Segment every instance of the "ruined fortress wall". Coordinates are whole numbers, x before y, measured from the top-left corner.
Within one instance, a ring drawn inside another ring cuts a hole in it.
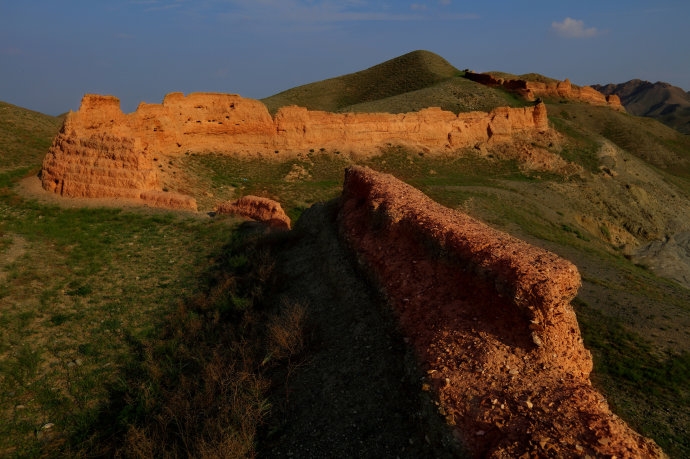
[[[527,322],[529,347],[546,359],[551,359],[554,350],[566,358],[551,363],[559,365],[564,371],[586,378],[592,369],[591,357],[583,346],[574,312],[570,304],[581,284],[579,272],[573,264],[552,253],[530,245],[505,233],[495,230],[465,214],[443,207],[419,191],[387,174],[379,173],[366,167],[352,166],[346,172],[341,216],[347,239],[357,246],[356,251],[379,269],[385,270],[390,262],[401,263],[399,258],[390,256],[389,247],[405,246],[408,253],[405,258],[439,258],[483,282],[490,284],[491,289],[504,297],[511,310],[506,312],[511,317],[520,317]],[[379,251],[378,246],[386,247],[386,251]],[[419,253],[415,253],[414,247],[418,247]]]
[[[247,152],[273,153],[277,149],[287,152],[301,152],[310,148],[341,148],[350,146],[364,153],[375,153],[376,149],[389,143],[401,143],[415,145],[432,150],[445,150],[471,146],[478,141],[487,142],[494,140],[491,133],[509,134],[517,132],[549,129],[544,106],[521,108],[499,108],[489,113],[479,112],[455,114],[436,108],[429,108],[417,112],[401,114],[375,113],[333,113],[309,110],[294,106],[281,108],[273,119],[262,102],[230,94],[193,93],[185,97],[182,93],[173,93],[166,96],[162,104],[141,104],[135,112],[124,115],[119,108],[119,103],[115,97],[86,95],[79,110],[68,115],[75,135],[81,137],[97,131],[119,134],[140,140],[143,148],[152,153],[172,155],[188,152],[242,153]]]
[[[589,86],[575,86],[567,79],[563,81],[553,82],[544,82],[515,79],[506,80],[501,78],[496,78],[492,75],[488,73],[480,73],[466,72],[466,78],[484,85],[494,87],[501,87],[509,91],[514,92],[529,100],[534,100],[540,97],[554,97],[586,103],[593,105],[607,106],[618,111],[625,111],[618,96],[606,96]]]
[[[369,113],[355,114],[351,113],[341,114],[307,110],[299,107],[284,107],[273,118],[261,102],[231,94],[207,93],[172,93],[165,97],[162,104],[141,104],[135,112],[126,115],[121,111],[118,99],[112,96],[85,95],[78,111],[69,113],[61,131],[54,141],[43,163],[42,182],[45,189],[67,196],[92,197],[120,197],[147,199],[155,195],[154,206],[162,203],[189,208],[197,207],[191,198],[170,194],[164,199],[154,193],[161,190],[155,163],[159,156],[174,156],[189,153],[213,153],[247,155],[262,155],[268,158],[281,158],[309,150],[339,150],[365,155],[377,154],[382,146],[402,144],[429,152],[450,151],[483,143],[492,144],[510,141],[514,134],[541,132],[549,130],[544,104],[523,108],[499,108],[489,113],[479,112],[455,114],[434,108],[403,114]]]
[[[655,442],[641,437],[611,412],[603,397],[590,385],[589,376],[593,362],[582,341],[571,302],[580,286],[580,276],[573,263],[489,227],[464,214],[439,205],[415,189],[391,176],[355,165],[347,170],[338,218],[343,236],[364,268],[381,287],[399,320],[402,331],[414,348],[427,375],[421,386],[433,393],[440,412],[476,457],[664,457]]]

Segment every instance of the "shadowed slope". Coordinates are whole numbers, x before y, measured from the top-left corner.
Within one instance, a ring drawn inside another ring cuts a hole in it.
[[[622,103],[629,112],[638,116],[652,117],[673,128],[685,134],[690,134],[690,95],[681,88],[662,82],[653,83],[637,79],[633,79],[625,83],[601,85],[593,85],[594,88],[606,95],[613,94],[620,96]]]
[[[434,406],[419,390],[419,373],[390,312],[370,284],[363,281],[350,255],[339,239],[336,221],[337,201],[312,206],[304,212],[280,253],[277,264],[279,295],[281,302],[302,304],[306,309],[308,335],[307,354],[302,360],[293,362],[286,381],[276,387],[271,400],[273,406],[264,437],[259,442],[259,458],[294,457],[306,458],[343,457],[374,458],[440,458],[463,457],[441,417],[435,415]]]

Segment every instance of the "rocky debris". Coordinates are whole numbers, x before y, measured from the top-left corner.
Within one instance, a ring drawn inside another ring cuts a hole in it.
[[[631,258],[633,262],[647,267],[658,274],[671,279],[683,286],[690,289],[690,231],[683,231],[660,240],[653,241],[641,247],[632,254]]]
[[[413,188],[391,176],[357,166],[347,169],[339,216],[342,234],[361,262],[383,289],[428,376],[421,386],[435,395],[438,412],[477,457],[586,457],[665,457],[654,441],[641,437],[611,412],[603,396],[592,387],[589,378],[593,360],[584,347],[571,303],[581,283],[576,267],[564,259],[491,228],[466,215],[441,206]]]
[[[621,104],[620,98],[614,94],[605,95],[590,86],[584,86],[582,87],[574,85],[567,79],[560,81],[551,82],[533,81],[521,79],[509,79],[497,78],[489,73],[480,73],[466,72],[465,77],[471,80],[487,86],[496,87],[501,87],[509,91],[514,92],[529,100],[535,100],[541,97],[554,97],[597,105],[607,106],[618,111],[625,111],[625,109]]]
[[[233,202],[220,203],[214,211],[220,214],[235,214],[255,220],[267,223],[271,227],[283,229],[290,229],[291,225],[291,221],[284,211],[279,203],[271,199],[247,195]]]

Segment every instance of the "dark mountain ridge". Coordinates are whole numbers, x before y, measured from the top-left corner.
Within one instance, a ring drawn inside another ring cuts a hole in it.
[[[606,95],[614,94],[619,96],[622,103],[628,112],[634,115],[654,118],[669,126],[686,134],[690,134],[690,94],[681,88],[664,82],[652,83],[648,81],[638,79],[634,79],[624,83],[601,85],[592,85],[592,87]]]

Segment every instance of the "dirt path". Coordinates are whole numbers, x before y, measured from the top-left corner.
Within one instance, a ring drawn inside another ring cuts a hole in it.
[[[5,253],[0,252],[0,282],[4,282],[7,278],[8,274],[6,270],[13,263],[21,257],[26,251],[27,244],[25,239],[16,234],[6,234],[4,235],[0,233],[0,238],[9,238],[10,241],[9,246],[4,252]]]
[[[388,309],[372,288],[360,279],[353,263],[342,262],[350,258],[338,241],[332,205],[317,205],[306,211],[294,231],[295,239],[280,255],[281,283],[285,286],[282,297],[302,302],[307,308],[311,332],[311,345],[306,359],[291,375],[287,387],[274,394],[272,418],[260,446],[260,457],[340,458],[347,457],[370,458],[394,458],[457,457],[458,452],[450,454],[450,445],[454,443],[431,402],[421,390],[420,375]]]

